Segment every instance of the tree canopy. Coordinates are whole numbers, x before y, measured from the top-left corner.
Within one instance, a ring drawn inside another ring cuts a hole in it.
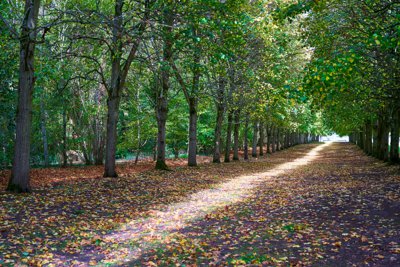
[[[154,157],[158,169],[168,169],[165,158],[187,156],[189,166],[197,166],[196,154],[214,155],[214,162],[219,162],[221,153],[225,151],[225,161],[230,161],[230,150],[234,150],[233,159],[238,159],[238,150],[242,148],[247,153],[247,141],[253,140],[253,150],[267,142],[267,151],[283,148],[296,143],[316,140],[317,136],[335,132],[344,135],[381,159],[398,161],[398,138],[400,99],[399,77],[400,3],[389,0],[347,1],[327,0],[322,1],[262,0],[199,0],[193,1],[171,0],[44,1],[27,0],[25,5],[19,1],[8,0],[0,3],[0,99],[2,103],[0,110],[0,163],[2,167],[14,167],[9,189],[16,191],[29,191],[29,174],[16,171],[31,165],[65,165],[78,162],[88,164],[105,164],[104,176],[116,177],[115,161],[120,158]],[[389,132],[391,137],[390,149],[388,142]],[[22,154],[25,161],[18,160]]]

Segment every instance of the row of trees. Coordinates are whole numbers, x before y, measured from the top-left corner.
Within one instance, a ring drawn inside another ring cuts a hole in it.
[[[315,48],[313,59],[308,68],[308,72],[304,84],[305,89],[313,100],[314,105],[323,111],[326,126],[341,134],[350,136],[350,141],[356,143],[369,154],[386,161],[399,162],[399,123],[400,101],[400,55],[399,51],[400,41],[400,2],[390,0],[380,0],[360,1],[350,0],[342,1],[330,0],[321,2],[307,18],[309,44]]]
[[[29,165],[36,162],[47,165],[55,161],[66,166],[69,150],[80,150],[87,164],[105,164],[105,177],[116,177],[116,157],[126,151],[137,152],[155,150],[157,169],[166,169],[166,150],[171,148],[177,155],[181,149],[188,149],[188,166],[197,166],[196,156],[198,152],[213,153],[213,162],[220,162],[221,153],[225,151],[225,161],[229,161],[232,146],[234,151],[233,159],[238,159],[238,149],[243,147],[248,157],[248,140],[252,139],[253,149],[259,144],[263,155],[264,140],[268,143],[267,150],[271,152],[297,143],[309,141],[324,130],[320,113],[313,111],[305,93],[298,89],[303,81],[304,69],[310,58],[311,51],[302,39],[302,23],[305,16],[280,14],[292,4],[279,1],[226,1],[208,0],[188,1],[132,0],[40,2],[40,0],[12,1],[1,2],[1,64],[6,67],[1,72],[2,107],[1,118],[2,129],[1,140],[3,165],[13,164],[8,190],[22,192],[29,191]]]

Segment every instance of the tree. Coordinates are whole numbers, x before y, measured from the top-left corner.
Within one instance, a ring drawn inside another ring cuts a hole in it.
[[[17,192],[30,192],[29,178],[30,160],[30,145],[32,101],[32,96],[34,88],[35,78],[34,73],[35,49],[38,31],[38,15],[40,4],[40,0],[26,0],[25,4],[23,20],[21,26],[21,31],[19,36],[20,46],[19,80],[18,91],[18,105],[16,119],[16,137],[14,149],[14,154],[12,171],[7,190]]]

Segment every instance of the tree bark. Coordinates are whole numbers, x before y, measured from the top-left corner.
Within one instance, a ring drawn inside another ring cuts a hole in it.
[[[272,135],[271,137],[272,131],[272,125],[268,126],[268,123],[266,128],[267,140],[267,148],[266,152],[269,154],[271,154],[271,145]]]
[[[385,115],[381,115],[378,120],[378,136],[377,134],[378,140],[378,159],[385,160],[383,161],[388,161],[388,136],[389,130],[388,132],[387,120]]]
[[[163,62],[164,64],[161,68],[161,91],[158,96],[157,107],[157,123],[158,127],[157,150],[157,154],[156,169],[163,170],[168,170],[166,163],[166,159],[165,155],[166,149],[166,124],[168,112],[168,97],[170,73],[169,69],[167,67],[172,58],[172,49],[173,43],[172,30],[174,19],[172,11],[169,7],[165,7],[163,13],[164,26],[163,27]]]
[[[248,138],[249,122],[249,114],[246,114],[245,124],[244,135],[244,160],[248,160],[249,159],[248,146]]]
[[[276,128],[277,127],[273,126],[271,128],[271,134],[272,138],[271,143],[271,149],[272,153],[275,153],[276,151]]]
[[[260,122],[259,127],[260,136],[259,141],[259,155],[262,156],[264,155],[264,149],[263,151],[264,143],[265,136],[264,133],[265,129],[264,124],[263,122]]]
[[[105,138],[104,123],[104,118],[100,108],[97,109],[96,113],[92,121],[93,139],[92,143],[93,149],[93,160],[95,165],[103,165],[104,155]],[[102,92],[106,92],[105,86],[100,79],[99,84],[96,90],[94,96],[94,101],[98,107],[102,106],[101,100],[102,96]]]
[[[166,97],[158,97],[157,118],[158,133],[157,136],[157,152],[156,169],[164,170],[168,169],[168,168],[165,161],[166,161],[166,125],[168,109],[167,106],[167,101]]]
[[[64,106],[63,111],[63,118],[62,116],[63,124],[63,136],[62,149],[62,153],[63,161],[62,166],[65,167],[67,166],[67,118],[66,109]]]
[[[277,136],[276,141],[276,151],[280,151],[281,149],[281,132],[280,128],[276,128],[278,129],[275,131],[277,131],[276,136]]]
[[[197,166],[197,121],[198,117],[197,112],[197,98],[193,97],[192,96],[189,100],[189,134],[188,155],[188,166]]]
[[[171,65],[174,71],[179,84],[180,84],[186,100],[188,104],[189,108],[189,128],[188,161],[188,166],[197,166],[197,124],[198,116],[197,112],[198,100],[199,83],[201,74],[199,66],[200,62],[200,56],[199,51],[195,51],[194,54],[193,78],[191,89],[191,92],[190,92],[178,70],[174,62],[170,62]],[[195,34],[195,32],[192,33]]]
[[[123,10],[124,0],[115,0],[115,8],[112,31],[112,41],[111,60],[112,64],[111,69],[111,74],[110,85],[107,91],[108,95],[107,104],[108,108],[107,121],[106,147],[105,166],[104,177],[118,177],[115,167],[115,159],[117,139],[117,130],[119,106],[121,94],[124,87],[129,69],[136,55],[141,40],[141,36],[144,32],[147,24],[147,19],[149,15],[149,7],[150,3],[148,0],[144,1],[145,9],[144,18],[138,23],[138,37],[133,42],[131,46],[126,60],[122,64],[122,55],[124,51],[123,42],[124,29]]]
[[[156,137],[154,141],[153,152],[153,162],[156,162],[157,158],[157,139]]]
[[[189,102],[189,111],[190,115],[189,122],[189,137],[188,160],[188,166],[197,166],[197,126],[198,116],[197,112],[198,100],[198,93],[200,84],[200,80],[201,72],[199,67],[200,61],[200,51],[194,51],[194,58],[193,77],[192,86],[191,97],[188,98]]]
[[[400,110],[394,110],[392,115],[391,126],[391,131],[390,150],[390,162],[394,163],[398,163],[399,161],[399,124]]]
[[[239,109],[235,111],[234,116],[234,149],[233,160],[239,160],[239,137],[240,119],[240,109]]]
[[[228,115],[227,130],[226,134],[225,153],[224,162],[230,162],[230,152],[232,144],[232,125],[233,115],[233,111],[229,111]]]
[[[32,96],[34,88],[35,79],[34,74],[34,61],[35,43],[37,34],[36,30],[38,18],[38,13],[40,4],[40,0],[25,0],[24,17],[22,22],[20,39],[19,72],[19,77],[18,100],[16,119],[16,135],[12,170],[7,189],[8,191],[19,192],[30,192],[29,176],[30,164],[30,139],[32,119]]]
[[[378,120],[375,120],[372,126],[373,132],[373,149],[372,154],[374,157],[378,157],[378,147],[379,143],[378,132]],[[353,143],[354,141],[354,136],[353,138]]]
[[[217,111],[216,123],[214,133],[214,146],[213,163],[220,163],[221,161],[220,156],[221,158],[221,135],[222,127],[224,112],[224,103],[225,87],[225,83],[222,77],[221,76],[218,85],[217,97],[216,101]]]
[[[116,96],[107,100],[108,113],[107,116],[107,128],[106,147],[105,168],[104,177],[118,177],[116,170],[116,163],[115,158],[116,154],[117,136],[117,130],[118,116],[120,97]]]
[[[364,146],[365,136],[364,138],[364,133],[361,129],[358,133],[359,141],[359,147],[364,150],[365,147]]]
[[[252,150],[252,157],[257,157],[257,147],[258,135],[258,131],[259,127],[258,122],[254,122],[253,125],[253,133]]]
[[[367,119],[365,125],[365,147],[364,152],[365,150],[366,154],[371,155],[372,153],[372,124],[370,119]]]
[[[118,177],[116,170],[116,164],[115,160],[117,140],[117,130],[120,96],[123,85],[121,79],[121,73],[122,75],[121,66],[122,54],[123,48],[121,39],[123,34],[123,19],[122,12],[124,1],[122,0],[115,0],[115,10],[113,24],[113,49],[111,52],[111,60],[112,64],[111,75],[111,80],[110,87],[108,91],[107,108],[108,106],[107,123],[106,145],[105,168],[104,177]]]

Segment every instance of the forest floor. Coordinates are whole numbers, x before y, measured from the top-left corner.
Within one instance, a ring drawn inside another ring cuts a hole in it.
[[[26,196],[0,192],[0,266],[91,266],[198,266],[236,266],[245,265],[290,266],[400,266],[400,166],[391,166],[364,155],[356,146],[345,143],[328,143],[296,146],[258,160],[254,159],[249,162],[235,162],[224,164],[203,164],[195,168],[176,166],[170,171],[139,170],[131,173],[127,169],[120,178],[104,178],[87,172],[86,179],[77,178],[34,185],[34,192]],[[75,174],[66,172],[65,177]]]

